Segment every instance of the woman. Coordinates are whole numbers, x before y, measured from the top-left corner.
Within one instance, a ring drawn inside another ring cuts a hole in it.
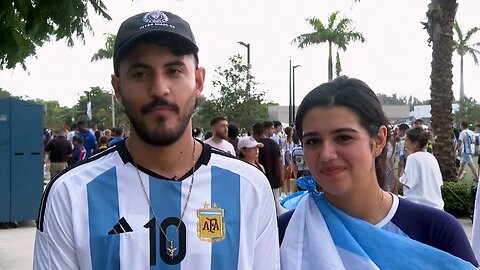
[[[292,151],[294,147],[293,136],[293,128],[291,127],[286,127],[285,129],[286,139],[285,139],[283,147],[284,151],[284,166],[283,168],[284,172],[283,176],[282,192],[286,194],[287,195],[291,193],[291,186],[290,182],[291,178],[296,179],[295,174],[293,170],[294,166],[292,158]]]
[[[312,175],[325,192],[319,193],[314,188],[316,182],[312,181],[306,187],[310,193],[301,200],[296,209],[281,216],[279,222],[282,268],[287,270],[292,269],[472,269],[478,265],[463,229],[456,219],[444,211],[410,202],[382,190],[386,175],[386,150],[385,145],[388,138],[388,121],[374,92],[362,81],[342,76],[313,90],[305,97],[300,106],[296,118],[296,129],[301,138],[304,148],[304,156]]]
[[[408,200],[421,204],[437,208],[443,211],[444,203],[441,192],[441,187],[443,184],[443,180],[439,165],[435,157],[426,151],[426,147],[429,140],[429,133],[420,128],[415,128],[407,131],[406,136],[406,147],[411,154],[408,156],[403,176],[400,178],[400,182],[404,185],[403,188],[404,197]]]
[[[262,143],[258,143],[253,137],[247,136],[245,137],[241,137],[238,142],[239,157],[246,162],[251,164],[256,167],[265,174],[265,170],[263,166],[258,162],[259,147],[263,147],[264,145]]]

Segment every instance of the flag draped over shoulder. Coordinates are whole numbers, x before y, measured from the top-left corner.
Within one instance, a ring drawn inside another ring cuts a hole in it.
[[[380,229],[365,221],[354,218],[330,204],[322,193],[312,192],[304,196],[296,208],[285,233],[281,248],[281,264],[283,270],[320,269],[338,270],[343,269],[400,269],[405,270],[412,269],[420,269],[425,270],[432,269],[476,269],[472,264],[457,257],[404,236]]]

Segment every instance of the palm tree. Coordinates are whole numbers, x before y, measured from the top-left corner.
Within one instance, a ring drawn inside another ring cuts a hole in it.
[[[293,43],[297,43],[299,48],[304,48],[310,45],[316,45],[321,43],[328,42],[329,49],[328,60],[328,80],[333,80],[332,44],[345,51],[350,41],[360,41],[363,43],[365,40],[361,32],[356,32],[354,28],[350,26],[354,21],[344,17],[337,22],[337,16],[339,12],[337,11],[329,15],[327,28],[320,19],[313,17],[305,20],[314,28],[313,32],[300,35],[293,40]],[[339,56],[337,51],[337,75],[339,75],[341,68]]]
[[[116,35],[112,34],[106,34],[107,38],[106,37],[105,48],[100,49],[92,56],[91,61],[91,62],[98,61],[104,59],[109,59],[113,58],[114,45],[115,43]]]
[[[458,4],[455,0],[432,0],[428,7],[427,16],[428,22],[424,24],[429,36],[429,43],[433,43],[431,82],[431,118],[433,131],[436,136],[434,154],[438,160],[444,181],[454,181],[456,178],[456,173],[454,161],[453,128],[452,101],[454,100],[452,88],[453,83],[452,79],[453,75],[452,70],[452,56],[455,44],[453,40],[453,27]]]
[[[480,52],[473,47],[475,46],[479,46],[480,42],[473,44],[468,44],[469,40],[473,34],[475,34],[480,28],[476,27],[473,28],[468,31],[465,36],[464,36],[462,31],[456,19],[455,21],[454,28],[457,38],[457,40],[454,40],[454,49],[460,57],[460,92],[459,99],[461,100],[465,98],[464,88],[463,71],[463,67],[464,55],[469,54],[471,55],[473,59],[475,64],[478,65],[479,63],[477,58],[477,54],[480,54]]]

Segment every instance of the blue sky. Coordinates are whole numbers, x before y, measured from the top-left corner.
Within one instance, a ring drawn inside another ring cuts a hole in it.
[[[110,91],[110,75],[113,71],[112,62],[107,60],[90,64],[90,59],[94,52],[104,45],[104,33],[116,33],[120,24],[128,17],[144,11],[159,10],[172,11],[190,22],[200,49],[200,64],[207,69],[205,96],[209,97],[214,91],[211,83],[216,67],[226,65],[230,56],[239,53],[246,57],[246,48],[236,42],[241,41],[251,44],[251,56],[252,72],[270,100],[284,105],[288,105],[288,64],[291,57],[293,65],[302,65],[296,71],[296,99],[298,104],[308,91],[327,80],[327,44],[300,49],[290,42],[297,36],[312,30],[304,19],[314,16],[326,22],[328,14],[337,11],[354,21],[356,29],[364,34],[366,43],[352,43],[345,52],[340,52],[344,74],[364,80],[375,92],[408,96],[413,95],[422,100],[429,99],[430,94],[431,50],[427,43],[428,36],[419,21],[426,21],[425,14],[429,0],[404,1],[383,0],[363,0],[357,4],[352,0],[303,0],[289,1],[267,0],[186,0],[182,1],[104,0],[113,21],[104,20],[90,11],[90,18],[94,33],[87,33],[84,44],[80,41],[73,47],[67,47],[65,41],[51,42],[38,49],[37,57],[27,60],[28,73],[19,68],[0,71],[0,87],[16,95],[53,100],[59,100],[60,104],[70,106],[76,103],[80,93],[92,86],[101,86]],[[459,0],[457,18],[465,32],[475,26],[480,26],[480,2],[476,0]],[[466,57],[464,67],[465,93],[480,102],[480,67],[475,66],[471,57]],[[459,56],[453,55],[454,94],[458,99],[459,87]],[[480,43],[480,32],[471,40]]]

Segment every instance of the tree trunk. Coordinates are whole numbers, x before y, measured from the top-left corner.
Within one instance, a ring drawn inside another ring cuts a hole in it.
[[[328,65],[328,81],[331,81],[333,78],[333,70],[332,53],[332,42],[328,42],[329,46]]]
[[[464,87],[464,79],[463,74],[464,76],[463,69],[463,55],[461,55],[460,70],[460,86],[459,101],[460,101],[465,98]]]
[[[434,154],[438,160],[444,181],[456,181],[456,171],[454,161],[453,125],[452,102],[454,100],[452,88],[453,82],[452,65],[453,43],[453,27],[457,6],[456,0],[432,0],[427,13],[428,21],[428,33],[433,44],[431,82],[431,118],[434,135],[436,136],[434,150]]]

